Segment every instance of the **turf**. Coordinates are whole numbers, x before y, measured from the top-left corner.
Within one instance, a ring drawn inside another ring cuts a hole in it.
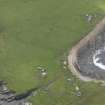
[[[67,70],[63,70],[61,64],[61,60],[65,58],[70,48],[92,29],[95,25],[105,14],[105,4],[104,0],[47,0],[0,0],[0,78],[3,79],[9,83],[9,87],[13,88],[19,92],[31,88],[40,84],[46,84],[48,81],[53,79],[56,75],[60,75],[59,79],[50,87],[50,94],[40,91],[37,96],[31,99],[33,105],[91,105],[104,105],[105,101],[104,99],[105,95],[103,91],[105,91],[104,87],[100,87],[98,84],[88,83],[84,83],[73,77],[71,73]],[[79,85],[83,94],[81,97],[76,97],[72,92],[75,86],[67,83],[66,79],[69,77],[73,79],[75,85]],[[48,77],[44,80],[40,78],[38,72],[35,68],[40,65],[46,67],[48,71]],[[85,20],[85,16],[87,13],[94,14],[98,14],[94,21],[90,24]]]

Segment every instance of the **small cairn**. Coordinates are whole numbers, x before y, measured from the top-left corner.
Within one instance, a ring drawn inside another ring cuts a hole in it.
[[[75,92],[76,96],[80,97],[82,94],[79,87],[77,85],[75,88],[76,94]]]
[[[47,69],[46,69],[43,67],[39,66],[38,68],[37,66],[37,70],[41,71],[40,72],[42,77],[45,78],[46,77],[48,73],[47,74]]]

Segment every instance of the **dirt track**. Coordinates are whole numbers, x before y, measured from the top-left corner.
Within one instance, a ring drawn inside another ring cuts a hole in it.
[[[87,42],[91,42],[94,41],[95,38],[97,34],[101,32],[105,27],[105,17],[100,23],[99,21],[99,25],[98,23],[95,28],[92,30],[94,31],[92,31],[76,45],[72,48],[68,56],[68,66],[73,74],[77,76],[79,78],[84,81],[98,81],[95,79],[91,78],[87,76],[83,76],[79,71],[78,72],[79,66],[77,62],[78,61],[77,57],[79,49],[83,47],[89,43]]]

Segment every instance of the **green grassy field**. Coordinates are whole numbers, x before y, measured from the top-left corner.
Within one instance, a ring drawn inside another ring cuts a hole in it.
[[[35,105],[105,105],[105,88],[100,86],[99,84],[89,83],[85,83],[73,77],[69,70],[63,70],[61,64],[61,60],[65,58],[65,55],[67,55],[70,48],[74,45],[84,36],[91,30],[92,30],[96,23],[104,17],[105,13],[105,1],[103,0],[46,0],[0,0],[0,78],[8,82],[10,88],[12,88],[19,92],[32,88],[41,84],[45,84],[49,81],[53,79],[54,77],[60,75],[56,82],[49,88],[50,94],[43,91],[38,92],[38,94],[30,100]],[[46,67],[48,72],[48,78],[44,79],[39,78],[37,69],[35,68],[40,65]],[[82,92],[82,96],[78,97],[72,94],[75,86],[67,82],[67,78],[73,79],[75,85],[79,85]],[[97,16],[91,24],[86,21],[85,16],[87,13],[92,14],[97,14]]]

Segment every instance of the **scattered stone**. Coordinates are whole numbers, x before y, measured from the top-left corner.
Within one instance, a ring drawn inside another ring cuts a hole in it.
[[[43,67],[39,66],[38,65],[37,70],[42,70],[42,68]]]
[[[32,105],[32,103],[28,102],[23,103],[25,104],[21,104],[24,105]]]
[[[75,89],[77,91],[79,91],[80,90],[78,86],[76,86]]]
[[[0,86],[4,85],[8,84],[2,80],[0,80]]]
[[[67,82],[70,83],[74,84],[73,83],[73,80],[71,78],[67,78]]]
[[[64,61],[63,64],[65,66],[67,66],[67,61]]]
[[[36,91],[32,93],[32,96],[36,96],[37,95],[37,91]]]
[[[67,67],[65,66],[63,66],[63,69],[67,69]]]
[[[67,81],[71,81],[71,78],[68,78]]]
[[[42,73],[42,77],[46,77],[47,76],[47,72],[42,72],[41,75]]]
[[[8,91],[8,90],[7,86],[3,85],[2,87],[3,91]]]
[[[75,84],[74,80],[70,79],[72,78],[67,78],[67,82],[71,85],[74,86]]]
[[[43,78],[47,76],[47,71],[44,67],[40,66],[38,66],[37,69],[38,70],[40,71],[41,75]]]
[[[82,94],[79,87],[77,86],[75,87],[76,93],[75,92],[76,96],[80,97]]]
[[[105,85],[105,81],[102,81],[100,85],[100,86],[104,87]]]
[[[63,61],[63,69],[67,69],[67,61],[65,61],[67,60]]]
[[[43,69],[42,67],[41,72],[42,77],[46,77],[47,75],[47,71],[44,67]]]
[[[43,68],[42,70],[41,68],[41,72],[46,72],[46,69]]]
[[[77,91],[76,94],[76,96],[80,97],[82,95],[80,91]]]
[[[87,22],[91,22],[92,21],[94,16],[90,14],[86,14],[86,16]]]
[[[46,72],[42,72],[42,76],[46,76],[47,73]]]

